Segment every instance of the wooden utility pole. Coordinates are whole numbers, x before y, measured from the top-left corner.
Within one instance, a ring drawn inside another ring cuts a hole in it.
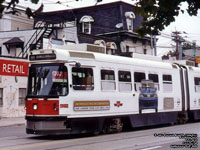
[[[177,31],[174,32],[172,32],[172,35],[173,39],[171,40],[175,41],[176,45],[176,59],[178,60],[182,60],[182,53],[183,55],[182,48],[182,42],[186,41],[180,36],[181,33]]]

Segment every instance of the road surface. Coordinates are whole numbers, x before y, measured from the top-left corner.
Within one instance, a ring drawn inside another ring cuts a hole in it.
[[[0,127],[0,150],[136,150],[134,149],[143,150],[165,150],[176,149],[174,150],[183,149],[200,149],[200,121],[195,123],[190,123],[181,125],[167,126],[160,126],[148,128],[136,129],[119,133],[107,134],[103,134],[96,136],[87,135],[59,136],[47,136],[29,135],[25,133],[25,125],[17,126]],[[193,146],[193,148],[185,148],[188,146]],[[184,144],[183,142],[189,142]]]

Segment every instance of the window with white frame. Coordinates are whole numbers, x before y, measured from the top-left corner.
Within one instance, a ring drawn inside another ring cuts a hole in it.
[[[159,91],[159,81],[158,74],[149,74],[148,76],[150,81],[151,79],[154,83],[154,85]]]
[[[83,16],[80,20],[81,25],[82,23],[82,32],[87,34],[91,34],[91,23],[95,21],[94,20],[91,16]]]
[[[164,76],[163,74],[163,92],[172,92],[173,88],[172,80],[172,76],[170,75],[165,74]]]
[[[104,91],[111,91],[116,89],[115,76],[114,71],[112,70],[101,70],[101,89]]]
[[[84,33],[91,34],[91,23],[89,22],[83,22],[82,25],[82,32]]]
[[[139,89],[141,86],[141,82],[144,78],[145,80],[145,73],[141,72],[134,72],[134,81],[135,91],[139,91]]]
[[[0,106],[3,106],[3,88],[0,88]]]
[[[200,92],[200,78],[199,77],[195,77],[194,79],[195,85],[195,92]]]
[[[19,105],[25,105],[26,89],[27,88],[19,88]]]
[[[132,74],[128,71],[120,71],[118,72],[119,82],[119,91],[122,92],[132,91],[131,75]]]
[[[133,31],[133,19],[135,19],[135,14],[132,12],[126,12],[125,14],[127,26],[128,31]]]
[[[94,82],[93,69],[91,68],[81,68],[73,67],[72,69],[72,73],[73,89],[76,90],[94,90]]]

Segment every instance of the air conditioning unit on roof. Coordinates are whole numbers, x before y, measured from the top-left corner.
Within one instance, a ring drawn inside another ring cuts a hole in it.
[[[68,45],[66,46],[67,50],[82,51],[94,52],[99,53],[106,53],[106,51],[105,47],[98,45],[91,44],[85,43],[81,43],[83,44],[76,44]]]

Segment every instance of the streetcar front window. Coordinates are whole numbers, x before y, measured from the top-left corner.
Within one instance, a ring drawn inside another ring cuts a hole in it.
[[[34,96],[39,97],[39,96],[44,97],[52,97],[63,96],[68,94],[68,75],[67,68],[62,64],[45,64],[41,65],[32,65],[30,68],[29,72],[28,91],[28,97]]]

